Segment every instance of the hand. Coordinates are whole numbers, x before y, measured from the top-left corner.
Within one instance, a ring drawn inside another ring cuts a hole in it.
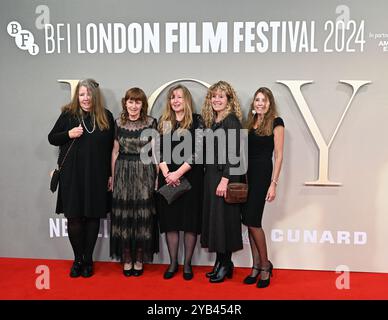
[[[226,197],[228,181],[228,179],[222,178],[220,182],[217,187],[216,191],[216,195],[222,197]]]
[[[166,180],[165,178],[167,184],[170,185],[176,186],[180,184],[180,179],[179,181],[180,176],[178,172],[176,171],[172,172],[171,172],[166,176]]]
[[[68,131],[68,133],[69,137],[73,139],[73,138],[77,138],[81,136],[83,133],[83,129],[81,125],[81,123],[78,127],[74,127],[74,128]]]
[[[113,191],[113,186],[114,180],[113,182],[113,177],[109,177],[108,182],[108,191]]]
[[[276,195],[276,185],[273,183],[272,182],[268,190],[265,200],[269,202],[271,202],[275,199]]]

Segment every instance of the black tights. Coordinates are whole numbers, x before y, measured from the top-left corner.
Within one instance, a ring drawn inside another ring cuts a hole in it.
[[[232,253],[233,252],[227,251],[224,253],[217,252],[216,255],[216,262],[218,261],[222,264],[220,265],[224,265],[232,263],[231,256],[232,258]]]
[[[170,265],[168,271],[172,272],[177,267],[178,261],[179,234],[179,231],[172,231],[170,232],[166,232],[166,238],[170,259]],[[195,247],[197,239],[197,234],[192,232],[184,232],[184,272],[191,272],[191,261],[192,257]]]
[[[93,253],[96,242],[98,235],[100,224],[100,218],[89,218],[83,217],[81,218],[68,218],[67,229],[68,227],[68,234],[74,253],[75,261],[82,261],[90,265],[93,261]]]

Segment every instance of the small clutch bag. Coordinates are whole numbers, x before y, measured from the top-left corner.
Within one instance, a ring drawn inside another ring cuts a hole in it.
[[[54,193],[57,189],[59,181],[59,179],[60,171],[58,169],[54,169],[54,170],[51,175],[50,186],[50,191]]]
[[[191,185],[189,181],[185,177],[181,177],[180,180],[180,184],[174,187],[175,186],[167,185],[167,184],[161,187],[157,192],[164,197],[168,204],[170,204],[180,197],[185,193],[191,189]]]

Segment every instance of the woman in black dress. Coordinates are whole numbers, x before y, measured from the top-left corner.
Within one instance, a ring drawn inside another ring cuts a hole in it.
[[[284,124],[282,119],[278,117],[274,97],[270,89],[262,87],[255,92],[248,117],[248,174],[249,188],[248,199],[243,210],[243,223],[248,227],[250,244],[252,253],[253,267],[250,275],[244,279],[244,283],[249,284],[254,284],[259,276],[261,276],[256,286],[260,288],[267,287],[270,283],[270,277],[272,274],[273,265],[268,259],[265,235],[262,226],[262,218],[264,207],[266,201],[270,202],[274,200],[276,196],[276,189],[281,169],[283,157],[284,131]],[[274,164],[271,162],[274,154]]]
[[[67,219],[68,234],[74,253],[75,258],[70,273],[70,277],[89,277],[93,275],[93,252],[98,235],[101,218],[105,218],[110,209],[110,202],[108,188],[108,180],[111,175],[110,161],[113,143],[114,131],[114,121],[111,112],[104,108],[98,83],[90,78],[79,82],[76,88],[72,101],[62,108],[62,112],[48,136],[48,140],[52,145],[59,146],[60,150],[58,164],[60,164],[67,153],[66,161],[61,169],[56,210],[57,214],[63,213]]]
[[[189,91],[185,86],[178,84],[168,90],[166,106],[158,125],[161,136],[160,142],[161,158],[158,183],[159,188],[166,184],[174,186],[179,184],[182,177],[186,177],[192,188],[170,204],[159,194],[157,198],[157,210],[159,215],[160,231],[165,234],[170,258],[170,264],[164,274],[164,279],[171,279],[178,270],[179,231],[184,231],[184,261],[183,276],[185,280],[191,280],[193,276],[191,261],[198,235],[201,230],[202,198],[203,186],[203,167],[201,159],[202,137],[201,133],[203,129],[203,122],[200,115],[193,113],[193,106],[192,97]],[[184,143],[184,147],[178,154],[177,151]],[[166,144],[170,144],[171,148],[166,148]]]
[[[148,105],[147,98],[143,90],[139,88],[130,88],[122,100],[122,112],[120,116],[115,122],[115,137],[112,155],[112,169],[113,175],[111,183],[113,194],[111,218],[110,251],[110,256],[123,262],[123,272],[125,276],[140,276],[143,272],[143,262],[152,262],[154,253],[158,251],[158,242],[159,236],[158,231],[154,224],[156,212],[154,201],[154,194],[156,174],[156,165],[151,163],[144,163],[141,159],[141,154],[152,141],[141,139],[141,134],[147,129],[157,129],[156,119],[147,115]]]
[[[206,128],[215,134],[220,133],[227,137],[224,141],[215,139],[212,149],[208,143],[208,138],[205,139],[206,151],[206,159],[204,185],[203,218],[201,241],[202,247],[208,248],[209,252],[216,252],[217,256],[213,270],[206,275],[211,283],[222,282],[226,276],[231,278],[233,273],[232,252],[243,249],[241,229],[241,208],[239,204],[229,204],[225,202],[227,186],[229,182],[240,182],[242,176],[234,174],[232,168],[240,165],[231,163],[229,156],[240,152],[240,132],[242,115],[239,102],[234,90],[226,81],[220,81],[209,88],[202,109],[202,113]],[[235,132],[235,139],[228,140],[228,132]],[[226,158],[222,159],[221,151],[225,151]],[[214,161],[209,160],[214,154]]]

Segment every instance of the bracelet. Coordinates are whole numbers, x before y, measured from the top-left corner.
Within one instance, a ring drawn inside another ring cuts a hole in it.
[[[278,181],[274,179],[272,179],[272,182],[275,183],[276,187],[278,185]]]

